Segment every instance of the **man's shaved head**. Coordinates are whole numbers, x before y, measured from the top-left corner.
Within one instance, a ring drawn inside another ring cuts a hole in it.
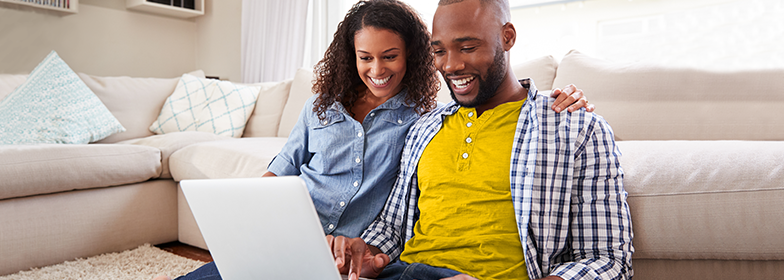
[[[489,7],[494,10],[496,17],[500,20],[502,25],[506,23],[511,21],[510,7],[509,6],[508,0],[439,0],[438,6],[443,6],[458,3],[465,1],[479,1],[484,8]]]

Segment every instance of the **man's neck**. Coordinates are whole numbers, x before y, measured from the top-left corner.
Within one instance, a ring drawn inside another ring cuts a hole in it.
[[[492,109],[500,105],[505,103],[519,101],[525,99],[527,96],[528,91],[518,82],[514,73],[512,71],[510,66],[508,69],[507,73],[501,83],[496,90],[496,94],[486,102],[483,104],[476,106],[477,115],[481,115],[484,111]]]

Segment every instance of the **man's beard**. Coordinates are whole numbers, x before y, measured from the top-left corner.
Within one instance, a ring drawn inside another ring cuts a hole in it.
[[[457,99],[451,84],[450,82],[448,86],[452,99],[459,105],[465,107],[475,107],[486,103],[490,99],[496,95],[496,91],[504,79],[505,73],[505,63],[504,50],[499,46],[495,52],[494,60],[487,73],[486,80],[481,77],[477,77],[479,84],[479,90],[477,96],[472,100],[466,102],[462,102]]]

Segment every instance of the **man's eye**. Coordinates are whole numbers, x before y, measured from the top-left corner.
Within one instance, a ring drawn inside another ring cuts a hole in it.
[[[476,47],[464,47],[460,50],[465,51],[472,51],[476,49]]]

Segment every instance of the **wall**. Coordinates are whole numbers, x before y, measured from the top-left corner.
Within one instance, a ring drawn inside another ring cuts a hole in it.
[[[197,29],[197,64],[199,69],[203,69],[208,76],[217,76],[223,79],[237,82],[241,82],[241,38],[242,0],[205,0],[206,11],[204,16],[196,17]]]
[[[55,50],[74,71],[103,76],[171,77],[202,68],[207,74],[239,81],[240,12],[241,0],[221,0],[219,8],[210,0],[206,0],[206,12],[204,16],[191,19],[181,19],[125,10],[125,0],[80,0],[78,14],[65,14],[4,3],[0,3],[0,73],[29,73],[51,50]]]
[[[520,62],[543,55],[553,55],[558,60],[572,48],[592,56],[623,62],[639,62],[665,64],[669,66],[699,68],[715,70],[774,69],[784,67],[784,49],[780,47],[784,42],[784,2],[779,0],[589,0],[534,8],[512,9],[512,20],[518,32],[518,41],[511,54],[513,63]]]

